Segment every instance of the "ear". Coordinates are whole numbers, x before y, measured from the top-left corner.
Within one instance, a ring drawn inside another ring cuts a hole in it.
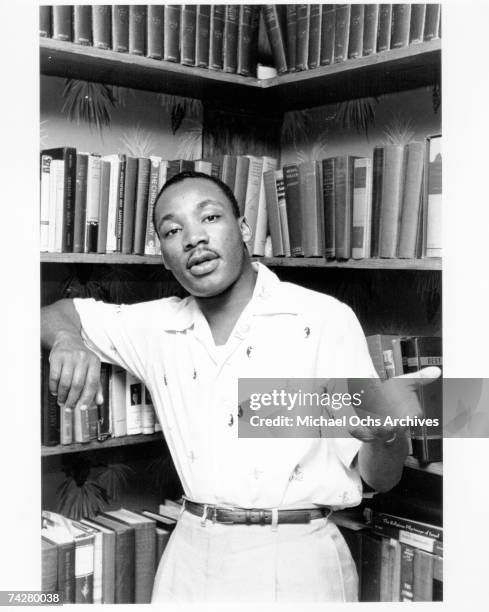
[[[243,216],[239,218],[238,222],[243,241],[247,243],[251,240],[252,236],[252,231],[247,222],[245,217]]]

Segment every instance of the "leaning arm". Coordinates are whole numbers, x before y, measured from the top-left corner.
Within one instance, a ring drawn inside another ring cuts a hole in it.
[[[384,492],[389,490],[397,484],[401,478],[405,461],[408,454],[408,443],[405,431],[401,428],[396,430],[396,436],[392,443],[387,443],[383,440],[378,438],[371,441],[364,441],[359,451],[358,459],[358,463],[362,479],[375,490],[380,492]]]

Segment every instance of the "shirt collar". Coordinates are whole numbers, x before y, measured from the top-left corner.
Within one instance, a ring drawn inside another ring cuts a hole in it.
[[[257,272],[257,279],[252,297],[247,307],[248,312],[253,315],[298,314],[298,309],[297,305],[284,294],[283,284],[277,276],[264,265],[258,262],[253,262],[252,266]],[[164,316],[163,328],[167,331],[183,331],[193,325],[198,317],[202,316],[199,306],[193,296],[188,296],[180,301],[172,314]]]

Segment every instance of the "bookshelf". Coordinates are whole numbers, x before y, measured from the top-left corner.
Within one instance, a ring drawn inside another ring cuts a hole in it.
[[[68,445],[42,446],[41,453],[41,457],[48,457],[73,453],[104,450],[108,448],[116,448],[157,441],[163,439],[161,432],[151,434],[142,434],[120,437],[110,438],[102,442],[96,441],[85,443],[77,443]]]

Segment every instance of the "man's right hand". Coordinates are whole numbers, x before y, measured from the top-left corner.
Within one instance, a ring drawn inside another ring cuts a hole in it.
[[[60,331],[56,335],[49,357],[50,367],[49,389],[52,394],[56,396],[59,404],[64,404],[73,409],[77,403],[88,406],[95,402],[100,405],[103,401],[102,391],[100,383],[100,360],[94,353],[87,348],[79,334],[64,331]]]

